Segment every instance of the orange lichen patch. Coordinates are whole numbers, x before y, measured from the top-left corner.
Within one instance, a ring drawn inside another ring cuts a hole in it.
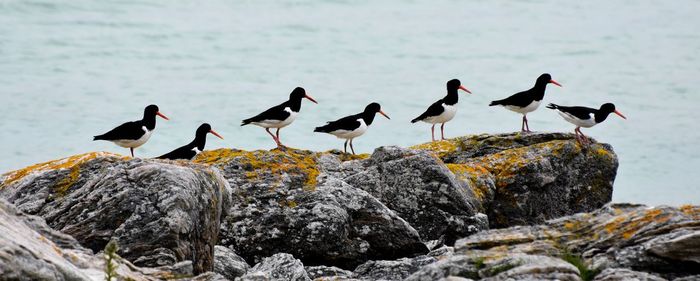
[[[446,164],[446,166],[455,176],[461,180],[468,181],[472,190],[472,191],[478,200],[483,200],[486,196],[489,191],[487,185],[483,184],[480,180],[480,178],[491,175],[488,170],[483,167],[477,165],[469,164]]]
[[[625,239],[630,239],[646,226],[653,223],[658,224],[664,223],[670,220],[672,216],[672,214],[665,213],[663,209],[656,208],[651,210],[641,211],[637,211],[617,216],[612,222],[607,223],[604,227],[607,233],[614,235],[618,235]]]
[[[451,153],[457,150],[459,146],[458,145],[457,140],[443,140],[439,141],[435,141],[417,145],[415,145],[408,148],[419,150],[426,150],[435,153],[438,158],[442,158]]]
[[[700,206],[687,205],[683,205],[679,208],[681,212],[694,218],[699,218],[700,216]]]
[[[616,232],[620,227],[622,223],[626,220],[626,217],[622,216],[618,216],[620,217],[616,217],[613,221],[606,224],[605,225],[604,227],[606,231],[610,234],[612,234]]]
[[[356,160],[362,160],[366,159],[370,157],[370,154],[366,153],[360,154],[355,155],[346,153],[341,153],[343,154],[338,154],[338,156],[339,160],[343,162],[347,161]]]
[[[37,164],[18,170],[7,173],[1,177],[5,180],[3,180],[3,185],[9,185],[31,174],[52,170],[69,169],[75,169],[84,163],[98,157],[116,157],[124,159],[127,157],[107,152],[91,152],[88,153],[76,155],[65,158],[42,163]],[[77,179],[77,174],[72,176]]]
[[[194,160],[195,163],[199,163],[211,165],[224,165],[234,160],[241,164],[246,171],[245,174],[248,179],[257,179],[264,173],[269,173],[275,175],[281,175],[285,173],[300,173],[306,175],[306,180],[304,186],[306,190],[314,190],[316,185],[316,179],[320,172],[318,169],[316,161],[318,154],[310,151],[292,149],[289,148],[285,150],[275,150],[267,151],[261,150],[251,151],[247,151],[232,149],[220,149],[201,152]]]

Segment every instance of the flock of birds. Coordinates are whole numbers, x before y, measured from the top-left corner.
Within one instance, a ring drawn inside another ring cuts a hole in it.
[[[302,99],[306,98],[312,102],[317,103],[303,88],[297,87],[291,93],[288,100],[276,106],[272,107],[253,117],[243,120],[241,126],[252,124],[264,128],[280,149],[284,148],[279,135],[280,129],[290,125],[296,118],[301,108]],[[159,112],[159,108],[155,105],[150,105],[145,108],[142,120],[124,123],[104,134],[95,136],[93,140],[105,140],[110,141],[122,147],[129,148],[133,158],[134,149],[146,143],[150,137],[156,125],[156,115],[168,120],[166,116]],[[363,112],[341,118],[314,129],[314,132],[328,133],[345,140],[343,152],[347,153],[347,146],[349,142],[352,153],[355,154],[352,141],[365,133],[372,123],[377,112],[390,120],[388,115],[384,113],[378,103],[371,103],[365,107]],[[549,74],[545,73],[539,76],[531,89],[517,93],[504,99],[492,101],[489,106],[499,105],[523,115],[521,132],[531,132],[526,115],[536,110],[543,99],[547,85],[551,83],[560,87],[559,83],[553,80]],[[624,115],[617,111],[613,103],[605,103],[598,109],[579,106],[562,106],[550,103],[547,107],[554,110],[566,120],[576,126],[574,131],[577,141],[582,144],[590,143],[587,137],[580,131],[580,127],[589,128],[604,121],[610,113],[614,113],[625,119]],[[436,124],[441,124],[441,139],[445,140],[444,133],[444,124],[453,119],[456,113],[458,98],[458,90],[462,90],[467,93],[472,94],[458,79],[453,79],[447,82],[447,95],[429,106],[426,111],[411,121],[413,123],[420,121],[431,124],[432,141],[435,141],[434,130]],[[194,141],[159,157],[161,159],[191,159],[204,149],[207,134],[210,133],[222,139],[224,138],[213,130],[209,124],[203,123],[196,131]],[[274,135],[269,129],[276,129]]]

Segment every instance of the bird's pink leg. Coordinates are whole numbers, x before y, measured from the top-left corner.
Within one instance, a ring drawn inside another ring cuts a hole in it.
[[[270,136],[271,136],[278,146],[278,147],[282,145],[281,144],[278,139],[269,129],[269,128],[264,129],[267,131]]]
[[[281,148],[285,146],[283,144],[282,146],[281,140],[279,135],[280,131],[280,128],[278,128],[276,132],[276,135],[278,146],[279,147]]]
[[[445,140],[444,133],[444,129],[445,123],[442,123],[441,128],[441,139],[444,140]]]
[[[435,125],[434,123],[431,128],[431,138],[434,143],[435,140],[434,133],[434,129]]]

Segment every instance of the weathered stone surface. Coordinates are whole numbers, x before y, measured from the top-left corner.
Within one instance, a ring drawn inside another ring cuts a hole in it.
[[[582,147],[576,143],[572,134],[550,133],[532,133],[528,134],[512,133],[495,135],[475,135],[419,145],[412,148],[433,151],[460,178],[470,183],[475,195],[482,203],[488,216],[491,227],[502,227],[542,223],[546,220],[580,212],[593,211],[611,200],[612,188],[618,165],[617,157],[609,145],[596,143],[588,147]]]
[[[248,271],[250,267],[243,258],[239,256],[232,250],[226,247],[221,246],[217,245],[214,251],[214,263],[213,272],[220,274],[226,278],[232,280],[243,275]]]
[[[428,256],[420,256],[412,258],[403,258],[396,260],[387,260],[369,261],[357,267],[354,271],[353,276],[358,279],[377,280],[402,280],[422,267],[429,264],[436,262],[436,258]]]
[[[331,265],[349,269],[369,259],[390,259],[427,253],[427,249],[414,228],[375,198],[363,190],[351,186],[336,177],[316,177],[321,173],[318,169],[317,160],[320,154],[290,149],[285,152],[276,150],[248,152],[221,149],[200,154],[197,160],[220,167],[233,189],[232,207],[229,215],[222,224],[220,244],[233,249],[250,263],[258,262],[261,258],[280,252],[292,254],[308,265]]]
[[[627,269],[619,268],[607,268],[595,277],[594,281],[626,281],[630,280],[649,281],[665,281],[668,280],[648,273],[635,271]]]
[[[241,277],[241,280],[275,280],[302,281],[311,280],[304,268],[304,266],[300,260],[294,258],[293,255],[281,253],[263,259],[262,261],[251,268],[247,274]]]
[[[25,214],[18,210],[4,199],[0,199],[0,280],[29,280],[33,281],[42,280],[104,280],[105,274],[105,261],[102,254],[94,255],[88,250],[80,246],[78,242],[70,236],[51,229],[42,218]],[[156,269],[138,268],[127,261],[117,257],[112,263],[116,265],[115,273],[122,278],[130,278],[135,281],[158,280],[164,276],[172,276],[171,272]]]
[[[502,256],[510,256],[521,253],[560,257],[569,252],[580,253],[584,264],[592,271],[601,271],[607,268],[624,268],[651,273],[668,279],[698,274],[700,270],[700,264],[694,260],[700,248],[695,238],[700,230],[700,206],[684,206],[680,208],[662,206],[658,207],[624,204],[611,204],[592,213],[584,213],[549,221],[543,225],[533,226],[523,226],[485,231],[460,240],[455,244],[455,256],[482,253],[481,257],[487,260]]]
[[[213,262],[213,249],[217,240],[220,216],[227,208],[230,190],[226,182],[217,170],[203,166],[181,162],[134,159],[129,160],[117,155],[102,153],[89,153],[36,165],[3,175],[0,179],[0,196],[14,204],[22,211],[43,217],[52,228],[73,236],[84,246],[96,252],[102,249],[112,238],[120,244],[119,254],[140,266],[157,266],[173,264],[179,261],[194,259],[194,272],[203,272],[211,269]]]
[[[367,191],[407,221],[418,230],[423,240],[443,239],[447,244],[453,244],[456,239],[476,232],[488,228],[488,220],[486,216],[478,213],[480,206],[467,182],[459,180],[451,173],[443,163],[429,152],[393,147],[381,147],[376,149],[369,159],[341,165],[330,161],[325,161],[323,166],[334,176],[341,178],[350,185]],[[333,167],[341,166],[337,173],[333,173]]]
[[[354,272],[335,267],[329,266],[306,266],[305,269],[309,277],[314,280],[319,278],[322,279],[324,278],[334,280],[338,278],[350,278]]]

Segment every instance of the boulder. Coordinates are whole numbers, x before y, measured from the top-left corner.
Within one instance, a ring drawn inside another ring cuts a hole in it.
[[[389,260],[369,261],[357,267],[354,271],[353,276],[358,279],[375,280],[402,280],[426,265],[436,262],[436,258],[429,256],[420,256],[413,258],[403,258],[396,260]]]
[[[430,151],[440,158],[457,177],[470,183],[470,187],[488,215],[490,226],[494,228],[542,223],[546,220],[577,213],[596,210],[612,199],[612,188],[618,165],[617,157],[610,145],[594,142],[589,146],[582,146],[575,141],[573,134],[551,133],[511,133],[494,135],[485,134],[468,136],[414,146],[414,149]]]
[[[52,229],[48,226],[42,218],[26,214],[18,210],[4,199],[0,199],[0,275],[2,280],[105,280],[105,259],[103,254],[94,255],[90,250],[84,248],[74,239],[70,236]],[[123,280],[128,279],[136,281],[152,281],[159,280],[163,277],[173,276],[172,272],[161,269],[139,268],[118,256],[114,256],[113,263],[115,276],[119,276]]]
[[[88,153],[32,166],[2,175],[0,179],[0,198],[5,198],[26,213],[43,217],[52,228],[72,236],[84,246],[96,252],[104,248],[110,240],[116,240],[120,246],[118,254],[140,266],[155,267],[192,259],[195,274],[212,269],[215,243],[218,239],[220,217],[228,207],[230,189],[227,183],[216,169],[186,162],[131,159],[108,153]]]
[[[273,281],[277,280],[284,281],[311,281],[301,261],[288,254],[280,253],[269,257],[265,258],[259,263],[250,269],[248,273],[240,278],[240,280],[269,280]]]
[[[217,245],[214,249],[214,261],[213,272],[217,273],[230,280],[234,280],[236,278],[244,275],[248,271],[250,267],[243,258],[239,256],[232,250],[226,247],[221,246]]]
[[[655,275],[643,272],[634,271],[629,269],[619,268],[607,268],[595,277],[594,281],[625,281],[629,280],[652,281],[666,281],[667,279],[662,278]]]
[[[370,194],[335,177],[321,175],[317,161],[322,154],[292,149],[250,152],[224,149],[201,153],[195,161],[219,167],[233,189],[230,213],[221,224],[220,244],[231,248],[250,263],[259,262],[262,258],[278,253],[290,253],[308,265],[327,265],[350,269],[370,259],[391,259],[427,253],[427,249],[414,228]]]
[[[424,241],[438,239],[442,240],[447,244],[453,244],[455,240],[488,228],[488,218],[478,212],[481,207],[480,202],[476,200],[469,183],[458,179],[439,159],[428,152],[394,147],[380,147],[365,161],[353,161],[344,165],[330,161],[324,161],[322,167],[334,176],[341,178],[350,185],[366,191],[379,200],[416,228]],[[333,167],[341,166],[338,172],[333,173]]]
[[[306,272],[311,279],[329,279],[334,280],[340,278],[351,278],[353,272],[336,267],[328,266],[324,266],[309,266],[305,267]]]

